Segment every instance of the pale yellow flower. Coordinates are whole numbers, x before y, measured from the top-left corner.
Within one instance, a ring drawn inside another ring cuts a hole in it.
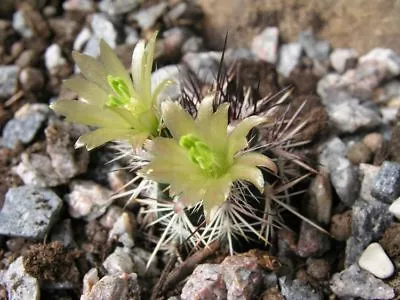
[[[213,113],[212,97],[207,97],[201,102],[198,112],[197,118],[193,119],[179,104],[169,101],[162,103],[162,110],[163,120],[173,138],[157,137],[147,146],[150,156],[150,162],[141,172],[145,176],[160,183],[169,184],[171,196],[179,195],[182,201],[187,205],[193,205],[202,200],[206,216],[213,209],[218,208],[229,196],[233,183],[237,181],[246,181],[254,184],[262,193],[264,185],[263,175],[258,166],[267,168],[276,173],[276,167],[273,161],[265,155],[252,151],[243,152],[248,146],[247,135],[252,128],[264,122],[264,118],[253,116],[243,120],[228,134],[228,104],[223,104]]]
[[[60,114],[65,116],[67,121],[98,127],[94,131],[80,137],[75,146],[79,147],[85,145],[90,150],[112,140],[127,140],[135,146],[141,146],[146,138],[157,136],[160,124],[159,110],[157,106],[157,99],[160,93],[170,82],[169,80],[161,82],[152,93],[151,80],[151,73],[153,64],[156,35],[155,33],[146,46],[144,41],[140,41],[135,47],[132,57],[131,77],[113,51],[102,39],[100,43],[100,55],[97,59],[74,51],[73,56],[82,74],[65,81],[65,86],[79,95],[80,101],[58,100],[50,107]]]

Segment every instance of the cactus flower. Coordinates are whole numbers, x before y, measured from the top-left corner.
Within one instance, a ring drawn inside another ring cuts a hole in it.
[[[65,86],[79,95],[80,101],[59,100],[52,104],[51,108],[60,114],[65,116],[67,121],[93,126],[97,128],[93,131],[80,137],[76,144],[76,148],[85,145],[89,150],[99,146],[109,141],[118,140],[127,140],[135,146],[141,146],[146,138],[157,136],[160,124],[159,111],[157,103],[157,99],[160,93],[171,81],[167,80],[162,82],[152,91],[151,80],[151,73],[153,64],[156,35],[155,33],[146,46],[144,40],[137,43],[132,56],[132,65],[131,69],[132,79],[121,62],[107,43],[102,40],[100,44],[100,55],[98,59],[82,54],[74,52],[73,57],[80,69],[81,74],[65,81]]]
[[[258,167],[264,167],[276,173],[276,167],[273,161],[263,154],[248,150],[244,151],[248,146],[247,135],[252,128],[264,122],[265,118],[254,116],[242,120],[232,131],[228,132],[228,104],[224,103],[213,113],[213,97],[206,97],[200,104],[196,120],[176,102],[168,101],[163,102],[161,108],[164,122],[173,138],[157,137],[146,145],[150,155],[150,162],[141,171],[144,176],[161,183],[169,184],[170,195],[175,196],[179,195],[182,201],[188,206],[203,201],[204,213],[208,216],[211,211],[218,208],[228,197],[234,182],[239,181],[246,181],[254,184],[261,193],[265,184],[262,172]]]

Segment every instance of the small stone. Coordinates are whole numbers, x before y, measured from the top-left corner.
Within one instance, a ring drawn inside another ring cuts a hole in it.
[[[20,73],[19,77],[19,81],[21,84],[23,90],[26,91],[31,91],[31,92],[40,90],[43,87],[44,83],[44,78],[40,70],[33,68],[24,68]]]
[[[120,15],[131,12],[133,10],[141,3],[140,0],[101,0],[98,5],[100,10],[105,13],[110,14],[108,15],[115,16]]]
[[[102,278],[97,282],[93,286],[88,294],[81,298],[83,300],[107,300],[112,299],[127,300],[128,286],[126,280],[117,275],[107,275]]]
[[[277,286],[275,287],[271,287],[266,290],[262,295],[262,300],[285,300],[284,296],[282,294]]]
[[[91,20],[90,24],[94,34],[99,40],[102,39],[112,48],[115,48],[117,44],[117,32],[112,23],[108,20],[104,14],[96,13],[97,14],[93,14]]]
[[[394,222],[384,233],[382,238],[378,241],[388,255],[395,260],[396,266],[397,264],[397,259],[400,254],[400,223],[396,222]]]
[[[376,278],[370,273],[361,269],[357,264],[353,264],[348,268],[339,273],[334,274],[330,282],[330,286],[334,294],[339,297],[358,297],[364,299],[392,299],[395,295],[393,288],[387,285],[381,280]]]
[[[363,269],[368,271],[378,278],[385,279],[393,275],[394,271],[394,266],[393,264],[379,243],[372,243],[367,247],[361,255],[358,261],[359,266]]]
[[[81,28],[81,26],[77,21],[65,18],[53,18],[49,20],[50,29],[51,28],[55,35],[54,40],[59,44],[62,46],[70,45],[74,40],[76,36]]]
[[[6,270],[4,276],[2,279],[4,285],[6,286],[8,295],[8,299],[13,300],[21,299],[25,299],[40,300],[40,293],[39,284],[38,280],[27,273],[24,266],[23,261],[23,257],[19,257],[12,263],[10,265],[7,271]]]
[[[382,134],[374,132],[372,133],[366,134],[362,140],[363,143],[368,147],[370,151],[374,153],[381,147],[383,142],[383,138]]]
[[[181,94],[181,83],[182,65],[169,65],[160,68],[153,72],[151,77],[151,81],[152,89],[154,90],[158,84],[167,79],[173,80],[175,83],[167,87],[160,95],[159,99],[164,99],[168,98],[174,100],[179,98]]]
[[[189,68],[199,79],[202,82],[206,84],[212,84],[217,77],[219,67],[220,53],[212,52],[203,52],[201,53],[187,53],[183,56],[182,60]]]
[[[320,40],[316,40],[312,32],[313,31],[304,31],[299,33],[299,42],[303,48],[308,57],[312,59],[319,60],[319,61],[323,60],[327,60],[329,58],[330,48],[330,44],[328,41]]]
[[[268,62],[274,64],[277,62],[278,53],[279,33],[279,29],[276,27],[268,27],[262,31],[260,34],[254,37],[251,46],[252,52],[260,59]]]
[[[360,57],[359,62],[361,64],[368,62],[376,62],[384,66],[389,75],[392,77],[400,75],[400,56],[396,54],[393,50],[384,48],[375,48],[366,54]]]
[[[76,37],[73,44],[73,50],[77,51],[81,51],[92,35],[90,29],[89,29],[86,27],[84,27],[79,33]]]
[[[100,39],[95,36],[91,36],[90,38],[85,45],[83,51],[84,54],[94,57],[98,57],[100,53]]]
[[[352,221],[352,212],[353,211],[349,210],[345,212],[340,214],[336,214],[332,216],[330,229],[330,233],[335,240],[340,241],[345,241],[351,236],[352,226],[351,227]]]
[[[318,82],[317,87],[317,93],[321,98],[322,102],[325,106],[329,104],[328,94],[329,96],[335,90],[336,90],[340,82],[341,78],[340,74],[334,73],[329,73],[321,78]]]
[[[107,210],[107,212],[101,217],[99,221],[102,226],[107,229],[111,229],[113,227],[115,222],[116,222],[123,212],[123,209],[120,207],[115,205],[111,205]]]
[[[325,259],[322,259],[310,258],[308,259],[307,260],[307,273],[314,278],[318,280],[324,280],[329,279],[331,267],[329,262]]]
[[[183,45],[182,46],[182,50],[181,48],[182,53],[195,52],[205,51],[204,50],[205,48],[203,39],[201,37],[197,37],[193,36],[195,37],[191,37],[185,41]]]
[[[140,39],[139,33],[133,28],[129,26],[125,26],[124,28],[125,36],[125,44],[132,45],[136,45],[137,43]]]
[[[389,212],[399,220],[400,220],[400,198],[397,198],[389,207]]]
[[[67,11],[73,11],[90,12],[94,10],[95,6],[93,0],[68,0],[64,2],[63,3],[63,9]]]
[[[10,188],[6,195],[4,205],[0,213],[0,234],[11,236],[16,236],[34,239],[43,239],[59,216],[62,206],[62,200],[52,191],[48,189],[39,188],[31,186],[22,186],[15,188]]]
[[[74,218],[82,218],[88,221],[92,220],[104,214],[108,206],[112,203],[111,196],[111,191],[91,181],[79,180],[75,180],[70,183],[71,192],[65,196],[65,200],[69,206],[69,211],[70,215]]]
[[[349,48],[338,48],[334,49],[330,56],[330,61],[332,66],[338,73],[342,73],[345,71],[348,64],[351,60],[353,60],[357,59],[358,55],[357,51],[355,49]]]
[[[347,153],[347,157],[350,161],[352,163],[356,165],[358,165],[362,163],[366,163],[370,161],[372,157],[372,154],[369,148],[363,143],[354,143],[348,148]]]
[[[27,104],[20,108],[17,112],[14,118],[8,122],[4,128],[3,133],[3,146],[12,149],[16,147],[19,142],[26,144],[30,143],[36,135],[42,125],[46,121],[49,111],[48,105],[43,104]]]
[[[7,66],[0,65],[0,99],[3,98],[7,98],[13,95],[17,90],[18,79],[19,67],[15,65],[11,65]]]
[[[287,43],[289,44],[284,44],[280,47],[279,58],[279,62],[277,67],[277,71],[282,75],[288,78],[290,74],[295,67],[299,64],[302,52],[302,48],[301,44],[297,43]]]
[[[221,269],[220,265],[212,264],[202,264],[197,266],[182,289],[181,298],[182,300],[201,299],[227,299],[227,293],[226,286],[221,273]]]
[[[225,51],[224,58],[224,64],[228,67],[239,61],[252,61],[257,63],[257,59],[255,55],[249,49],[245,48],[230,48]]]
[[[312,181],[309,188],[309,193],[310,197],[306,208],[307,216],[321,224],[329,224],[331,218],[332,196],[331,186],[329,180],[328,174],[322,170],[318,174]]]
[[[368,164],[360,164],[359,169],[360,176],[362,179],[360,194],[361,199],[365,200],[366,201],[375,201],[376,199],[371,195],[371,191],[375,181],[375,177],[376,177],[378,173],[380,168],[377,166],[372,165]]]
[[[20,10],[18,10],[18,11],[14,13],[12,23],[14,30],[15,30],[25,38],[29,38],[33,37],[34,33],[32,29],[30,27],[25,19],[23,12]]]
[[[160,275],[160,271],[157,266],[157,261],[153,259],[149,266],[147,268],[147,263],[148,263],[152,254],[152,253],[138,247],[134,247],[131,251],[131,258],[133,259],[135,268],[135,273],[136,273],[141,277],[147,276],[150,277],[159,277]]]
[[[135,244],[134,241],[134,234],[136,230],[136,222],[135,218],[133,214],[127,212],[123,212],[116,221],[113,226],[109,233],[109,240],[117,240],[121,243],[127,248],[133,248]]]
[[[162,37],[164,38],[160,42],[160,55],[163,59],[170,60],[175,60],[180,58],[183,52],[182,48],[186,41],[194,36],[193,32],[184,27],[173,27],[163,32]]]
[[[321,255],[330,249],[331,245],[330,241],[329,236],[310,224],[303,220],[302,220],[297,248],[297,253],[300,257],[304,257],[319,256]]]
[[[44,55],[45,61],[45,65],[50,74],[52,74],[56,73],[58,69],[62,66],[66,65],[66,59],[62,56],[62,52],[61,47],[57,44],[51,44],[46,50]]]
[[[281,288],[281,292],[285,299],[295,299],[322,300],[323,297],[322,293],[314,289],[310,286],[297,279],[291,281],[285,277],[279,278],[279,283]]]
[[[160,2],[160,3],[149,7],[149,8],[142,9],[138,12],[128,17],[130,20],[134,20],[138,23],[139,27],[143,30],[148,30],[154,26],[158,18],[159,18],[164,14],[167,9],[168,5],[166,2]]]
[[[51,234],[50,239],[53,242],[58,241],[66,248],[75,248],[77,245],[74,239],[72,226],[71,225],[71,219],[66,219],[56,224],[52,230]]]
[[[258,259],[255,255],[245,253],[241,255],[227,256],[221,264],[221,272],[223,275],[227,290],[227,299],[254,299],[261,291],[263,280],[263,272],[259,266]]]
[[[371,195],[376,198],[376,199],[386,203],[391,203],[400,196],[400,163],[391,162],[389,161],[384,161],[375,179],[375,182],[371,191]]]
[[[390,154],[391,156],[393,161],[398,162],[400,163],[400,151],[397,150],[400,149],[400,123],[399,123],[394,126],[393,125],[392,132],[389,146]]]
[[[389,101],[395,100],[400,98],[400,81],[396,80],[392,80],[388,82],[377,88],[374,92],[374,100],[380,104],[387,104],[391,102]]]
[[[132,273],[134,269],[134,265],[129,253],[123,248],[121,247],[117,247],[112,254],[111,254],[104,260],[103,265],[104,267],[107,271],[109,275],[119,275],[123,273]]]
[[[21,68],[23,68],[33,66],[37,63],[39,59],[39,55],[35,51],[31,49],[26,49],[28,50],[23,51],[18,58],[15,63],[17,63],[15,64]]]
[[[97,268],[92,268],[84,275],[83,282],[82,294],[81,299],[87,299],[87,297],[91,290],[94,285],[99,281],[98,272]]]
[[[385,124],[391,124],[395,122],[397,122],[399,109],[398,107],[380,107],[379,109],[382,116],[382,123]]]

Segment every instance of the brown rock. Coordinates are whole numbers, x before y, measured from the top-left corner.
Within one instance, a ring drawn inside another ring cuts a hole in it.
[[[383,138],[382,134],[374,132],[368,134],[363,138],[362,142],[374,153],[380,148],[383,142]]]
[[[33,68],[28,67],[22,70],[19,75],[19,80],[22,87],[24,91],[37,91],[41,89],[43,87],[44,83],[44,78],[40,70]]]
[[[400,225],[399,223],[395,223],[385,231],[383,236],[381,240],[379,241],[380,245],[384,248],[385,252],[392,258],[398,257],[400,254]]]
[[[307,267],[307,273],[314,278],[318,280],[324,280],[329,279],[330,275],[330,272],[331,268],[329,262],[325,259],[320,259],[310,258],[307,262],[308,266]]]
[[[341,214],[337,214],[333,216],[331,222],[330,233],[334,239],[338,240],[339,241],[344,241],[350,237],[351,235],[352,212],[351,210],[350,210],[347,211]]]
[[[372,154],[369,148],[363,143],[356,143],[352,145],[351,145],[347,151],[347,157],[350,161],[352,163],[357,165],[361,163],[367,163],[371,160]]]

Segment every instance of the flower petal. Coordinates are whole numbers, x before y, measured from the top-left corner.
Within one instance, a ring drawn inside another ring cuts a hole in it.
[[[196,121],[203,124],[207,122],[213,113],[213,109],[214,95],[206,95],[208,96],[204,97],[200,103],[197,115],[197,117]]]
[[[266,121],[266,119],[261,117],[256,116],[252,116],[242,120],[232,131],[229,135],[229,152],[232,156],[238,152],[238,151],[243,149],[247,147],[248,143],[246,137],[250,130],[256,126]]]
[[[108,142],[114,140],[126,139],[132,134],[134,135],[133,131],[129,129],[121,129],[105,128],[101,128],[84,135],[79,138],[75,145],[76,149],[85,145],[87,150],[91,150]]]
[[[79,53],[80,52],[73,51],[72,54],[74,60],[78,66],[81,72],[86,79],[93,82],[103,89],[108,93],[113,93],[107,81],[107,73],[103,65],[94,58],[90,56]]]
[[[179,141],[180,137],[187,134],[197,134],[197,129],[194,121],[190,114],[185,111],[178,103],[168,100],[161,103],[162,116],[165,124],[168,129],[171,133],[175,139]]]
[[[213,208],[218,207],[227,199],[231,191],[232,181],[226,177],[225,177],[215,180],[211,183],[206,185],[206,192],[203,199],[203,207],[206,217],[210,216],[210,213]]]
[[[110,109],[105,108],[101,108],[97,106],[85,103],[79,101],[67,100],[58,100],[50,105],[51,108],[59,114],[65,116],[67,121],[72,122],[88,125],[101,127],[120,128],[130,128],[130,125],[119,115]]]
[[[148,95],[149,97],[151,94],[151,75],[154,57],[155,45],[156,44],[157,32],[155,32],[149,40],[145,48],[145,61],[142,62],[145,63],[145,67],[142,82],[145,86],[144,89]]]
[[[233,181],[240,180],[244,180],[249,182],[256,186],[258,190],[262,193],[264,189],[264,179],[261,170],[256,167],[254,167],[242,164],[236,164],[231,167],[230,173]]]
[[[162,81],[156,86],[152,95],[152,105],[157,107],[156,108],[160,107],[158,99],[159,96],[163,91],[164,90],[170,86],[170,85],[175,84],[175,81],[169,79],[165,79]]]
[[[275,163],[268,157],[260,153],[254,152],[250,152],[238,156],[236,157],[234,162],[235,164],[239,164],[251,166],[255,167],[256,166],[260,166],[265,167],[272,171],[273,173],[277,173],[277,167]]]
[[[131,70],[133,81],[134,88],[140,93],[142,92],[142,79],[144,72],[144,60],[143,62],[145,47],[145,42],[144,40],[140,40],[136,45],[135,47],[132,55]]]
[[[78,75],[64,81],[64,86],[77,94],[84,99],[87,103],[101,107],[108,101],[108,94],[101,88],[96,84],[90,81],[86,80],[83,76]]]

